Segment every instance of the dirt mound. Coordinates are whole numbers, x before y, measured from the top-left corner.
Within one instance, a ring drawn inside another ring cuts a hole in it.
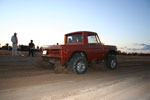
[[[41,57],[39,57],[36,61],[35,66],[41,68],[48,69],[52,71],[53,69],[54,73],[59,74],[67,74],[72,73],[70,69],[63,67],[65,66],[57,65],[53,65],[48,63],[44,61],[43,61]]]
[[[0,55],[11,55],[11,51],[9,50],[0,50]]]
[[[36,59],[35,64],[36,67],[47,69],[53,69],[52,66],[51,66],[47,63],[43,61],[41,57],[40,57]]]

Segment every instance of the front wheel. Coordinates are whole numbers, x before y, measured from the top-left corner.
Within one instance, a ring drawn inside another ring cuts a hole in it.
[[[116,69],[117,67],[117,59],[115,55],[108,55],[106,62],[107,67],[112,70]]]

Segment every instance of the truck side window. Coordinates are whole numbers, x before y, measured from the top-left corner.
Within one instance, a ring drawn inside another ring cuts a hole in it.
[[[73,43],[78,42],[82,42],[82,34],[77,34],[75,35],[67,36],[67,43]]]
[[[91,44],[97,44],[98,42],[96,35],[88,35],[88,43]]]

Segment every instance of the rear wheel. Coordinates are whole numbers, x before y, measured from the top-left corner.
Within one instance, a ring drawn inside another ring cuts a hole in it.
[[[72,58],[71,59],[69,63],[69,67],[73,70],[72,71],[78,74],[82,74],[86,73],[88,69],[88,65],[86,59],[84,57],[80,56],[76,56]]]
[[[109,69],[113,70],[117,68],[117,59],[115,55],[108,55],[106,61],[106,65]]]

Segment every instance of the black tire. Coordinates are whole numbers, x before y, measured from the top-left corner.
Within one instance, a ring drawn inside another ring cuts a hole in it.
[[[86,73],[88,69],[88,65],[86,59],[84,57],[78,56],[80,57],[76,56],[72,58],[71,59],[69,63],[69,67],[71,68],[74,73],[78,74],[82,74]]]
[[[117,68],[117,59],[115,55],[108,55],[106,61],[106,65],[109,69],[114,70]]]

